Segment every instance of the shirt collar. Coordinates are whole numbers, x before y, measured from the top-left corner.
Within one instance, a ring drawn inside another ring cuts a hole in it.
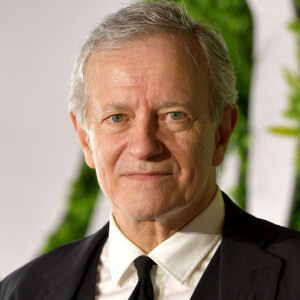
[[[108,249],[109,263],[111,275],[113,281],[115,285],[121,285],[123,280],[121,279],[123,278],[125,279],[134,273],[135,269],[132,265],[132,263],[137,257],[142,255],[146,255],[143,251],[128,239],[120,230],[115,222],[113,215],[110,212],[109,240]]]
[[[216,193],[211,203],[197,217],[150,252],[148,256],[156,262],[158,266],[175,278],[179,282],[182,284],[188,279],[198,265],[206,256],[218,241],[220,239],[225,215],[225,208],[223,198],[218,187]],[[109,247],[108,251],[110,268],[112,279],[115,285],[121,285],[124,280],[134,274],[135,269],[132,263],[139,255],[146,255],[144,252],[124,236],[117,226],[111,213],[110,218],[109,241]]]

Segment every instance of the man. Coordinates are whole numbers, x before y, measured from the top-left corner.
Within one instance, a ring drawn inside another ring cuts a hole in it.
[[[234,72],[223,40],[212,28],[203,22],[197,24],[173,3],[152,2],[133,4],[106,18],[90,35],[80,52],[73,74],[70,104],[70,114],[87,163],[91,168],[95,168],[100,186],[113,205],[109,224],[94,235],[53,250],[13,273],[1,283],[0,300],[23,299],[85,299],[257,299],[300,299],[300,234],[255,218],[238,209],[226,195],[221,193],[216,184],[216,168],[223,160],[227,145],[238,118]],[[141,271],[141,264],[148,270]]]

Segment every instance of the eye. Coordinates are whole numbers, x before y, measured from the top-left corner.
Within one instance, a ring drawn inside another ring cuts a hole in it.
[[[178,120],[184,119],[186,116],[187,115],[183,112],[170,112],[169,115],[169,117],[173,120],[177,121]]]
[[[122,123],[120,122],[124,121],[124,115],[120,114],[118,114],[110,116],[111,121],[114,123]]]

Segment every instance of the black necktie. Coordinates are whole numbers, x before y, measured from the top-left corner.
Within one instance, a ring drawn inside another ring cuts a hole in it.
[[[138,282],[135,288],[130,296],[128,300],[152,300],[154,299],[153,290],[150,273],[152,267],[155,263],[152,259],[146,256],[139,256],[134,262],[134,264],[137,270],[138,276]]]

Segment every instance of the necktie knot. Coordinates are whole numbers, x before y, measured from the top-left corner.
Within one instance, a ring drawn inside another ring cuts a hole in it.
[[[141,280],[148,280],[150,277],[150,273],[152,266],[156,264],[152,259],[146,256],[139,256],[136,260],[135,258],[134,264],[136,268],[138,275],[138,279]]]
[[[129,298],[129,300],[152,300],[154,299],[153,290],[153,285],[152,287],[150,272],[152,267],[155,263],[152,259],[146,256],[141,256],[136,259],[135,258],[134,264],[136,268],[138,276],[138,282],[135,288]]]

